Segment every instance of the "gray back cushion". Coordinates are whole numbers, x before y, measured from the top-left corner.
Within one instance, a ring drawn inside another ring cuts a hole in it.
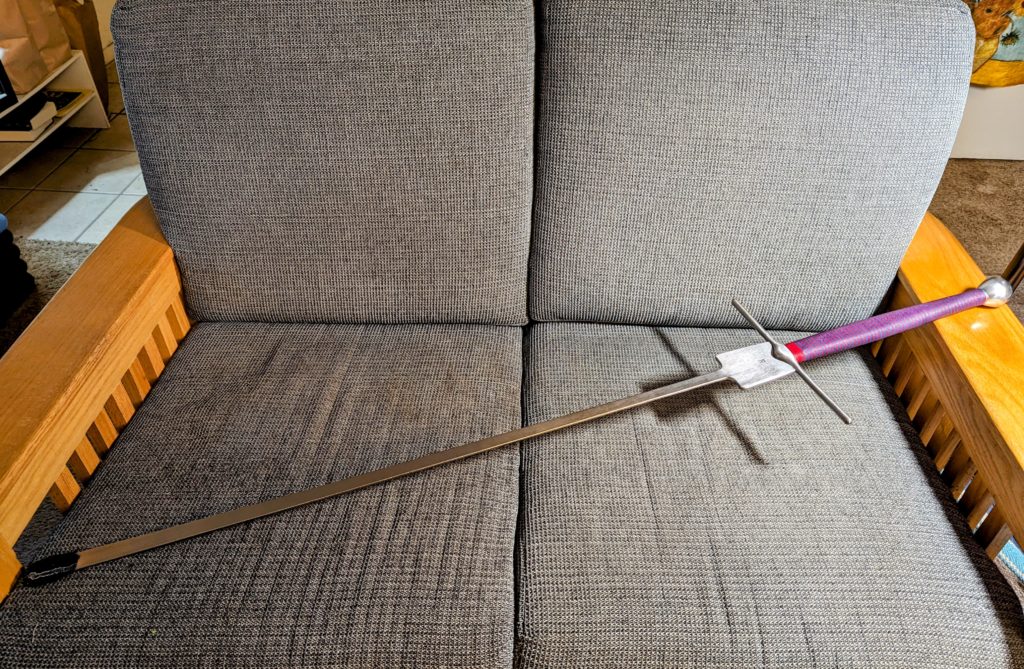
[[[973,27],[961,0],[869,0],[853,3],[680,3],[669,0],[545,0],[540,13],[537,174],[530,294],[533,319],[717,326],[742,325],[728,301],[738,296],[771,328],[820,329],[865,316],[878,307],[934,191],[948,155],[964,103],[972,59]]]
[[[286,3],[270,0],[120,0],[112,21],[126,106],[150,195],[181,269],[190,311],[201,320],[344,322],[452,322],[523,323],[526,318],[526,278],[532,184],[534,35],[532,3],[522,0],[377,1]]]

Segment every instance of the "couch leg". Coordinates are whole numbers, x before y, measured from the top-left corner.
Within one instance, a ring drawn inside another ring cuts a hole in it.
[[[5,598],[12,588],[21,570],[21,565],[16,556],[11,546],[9,546],[4,542],[0,540],[0,602]]]

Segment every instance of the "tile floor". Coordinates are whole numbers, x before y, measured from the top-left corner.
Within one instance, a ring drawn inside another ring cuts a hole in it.
[[[0,178],[0,212],[5,213],[13,234],[34,239],[99,243],[127,210],[147,192],[128,125],[115,69],[111,63],[108,68],[110,86],[110,128],[101,130],[62,128]]]

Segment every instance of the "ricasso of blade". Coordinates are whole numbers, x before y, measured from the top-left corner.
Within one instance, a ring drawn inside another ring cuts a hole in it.
[[[721,365],[721,373],[732,380],[743,389],[753,388],[789,375],[795,372],[794,368],[783,361],[776,359],[772,354],[771,344],[763,342],[738,349],[721,353],[716,356]]]

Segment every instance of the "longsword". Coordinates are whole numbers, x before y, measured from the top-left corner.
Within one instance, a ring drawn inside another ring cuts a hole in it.
[[[387,467],[129,538],[77,551],[47,557],[28,565],[24,577],[26,585],[41,585],[78,570],[188,539],[331,498],[460,460],[505,446],[633,409],[727,380],[747,390],[795,373],[847,424],[852,420],[805,372],[801,363],[844,351],[906,331],[973,307],[1003,305],[1010,298],[1014,287],[1002,277],[989,277],[979,287],[956,295],[878,315],[785,344],[780,343],[735,299],[731,303],[765,341],[716,355],[721,366],[718,370],[486,438],[428,454]]]

